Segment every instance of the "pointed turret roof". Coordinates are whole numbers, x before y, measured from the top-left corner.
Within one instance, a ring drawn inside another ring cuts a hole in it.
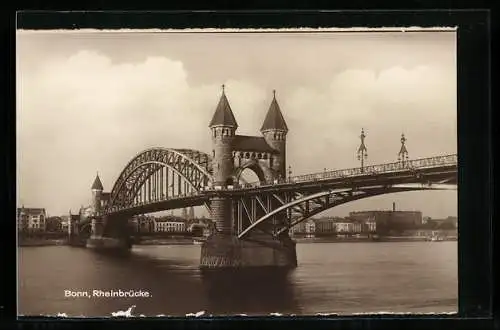
[[[224,85],[222,85],[222,94],[212,119],[210,123],[209,127],[217,126],[221,125],[236,128],[238,127],[238,125],[235,118],[228,101],[224,91]]]
[[[270,106],[262,126],[261,128],[261,132],[267,130],[275,129],[282,130],[288,132],[288,128],[285,121],[277,101],[276,98],[275,91],[273,91],[273,99]]]
[[[103,190],[103,186],[100,179],[98,174],[97,174],[93,184],[91,188],[93,190]]]

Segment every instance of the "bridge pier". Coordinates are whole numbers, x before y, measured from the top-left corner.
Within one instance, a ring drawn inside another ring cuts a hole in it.
[[[86,247],[92,249],[102,251],[115,251],[119,252],[124,251],[128,251],[131,247],[130,241],[124,238],[104,237],[90,237],[86,243]]]
[[[130,250],[131,246],[132,246],[131,241],[128,237],[109,237],[103,235],[104,231],[104,224],[106,220],[102,217],[94,217],[91,221],[91,235],[89,239],[87,239],[86,246],[87,248],[92,249],[99,251],[111,251],[122,252]]]
[[[291,269],[297,267],[296,245],[291,239],[287,240],[267,237],[261,237],[253,239],[239,239],[235,236],[231,235],[222,235],[218,233],[208,238],[206,242],[202,245],[200,263],[201,270],[228,268],[249,268],[258,267]]]
[[[208,238],[201,247],[200,269],[243,268],[257,267],[288,268],[295,268],[297,264],[296,250],[295,243],[287,235],[280,238],[273,238],[268,235],[263,235],[253,234],[247,239],[240,239],[232,232],[232,204],[230,198],[226,197],[216,197],[211,200],[211,209],[212,217],[216,224],[217,232]]]

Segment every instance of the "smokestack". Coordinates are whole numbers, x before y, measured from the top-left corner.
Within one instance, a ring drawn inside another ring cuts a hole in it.
[[[392,205],[393,206],[392,211],[395,212],[396,210],[395,202],[393,202]]]

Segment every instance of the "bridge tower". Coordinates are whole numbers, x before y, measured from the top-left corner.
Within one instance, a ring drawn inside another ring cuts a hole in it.
[[[97,250],[105,250],[128,251],[131,247],[130,237],[126,231],[127,225],[127,221],[123,221],[123,219],[116,219],[116,217],[111,225],[110,219],[102,213],[103,190],[103,186],[98,174],[97,175],[91,187],[92,194],[91,213],[90,219],[91,229],[90,238],[87,238],[86,247]],[[112,229],[111,232],[104,232],[105,223]]]
[[[101,203],[103,188],[103,186],[99,177],[98,172],[91,188],[92,192],[92,206],[94,211],[96,215],[99,215],[101,210]]]
[[[274,96],[261,129],[262,136],[251,136],[235,135],[238,125],[226,96],[223,85],[222,94],[210,124],[212,140],[212,156],[213,184],[217,193],[210,198],[211,216],[216,225],[216,232],[207,239],[202,246],[200,262],[200,268],[204,270],[212,270],[228,268],[271,267],[276,267],[281,270],[296,266],[295,245],[284,237],[277,238],[257,233],[249,240],[239,239],[236,221],[238,214],[238,199],[232,196],[230,186],[239,183],[232,181],[239,179],[237,173],[247,167],[260,172],[260,180],[271,180],[286,176],[286,135],[288,129],[274,94]]]
[[[212,136],[212,154],[213,160],[212,164],[213,174],[213,185],[226,187],[233,184],[232,179],[232,174],[234,170],[233,143],[238,125],[225,94],[224,85],[222,85],[222,94],[212,119],[209,125]],[[222,234],[230,234],[232,226],[231,211],[231,200],[225,197],[214,197],[211,201],[211,211],[213,219],[216,224],[216,231]]]
[[[98,237],[102,236],[103,225],[101,217],[101,203],[103,188],[103,186],[99,177],[98,172],[91,188],[92,192],[92,206],[93,214],[91,222],[91,235],[94,237]]]
[[[286,136],[288,132],[288,128],[285,121],[276,98],[276,94],[273,90],[273,99],[261,128],[261,131],[268,145],[279,152],[272,156],[271,168],[281,180],[286,178]]]

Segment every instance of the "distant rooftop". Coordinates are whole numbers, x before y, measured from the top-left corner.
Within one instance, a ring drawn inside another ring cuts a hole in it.
[[[395,211],[388,209],[384,210],[374,210],[358,211],[354,211],[350,212],[350,214],[354,214],[371,213],[390,213],[394,212],[398,213],[421,213],[421,211],[403,210],[395,210]]]
[[[167,222],[172,223],[185,223],[184,219],[180,218],[154,218],[153,220],[156,222],[160,222],[165,223]]]
[[[20,207],[22,208],[17,208],[17,210],[18,214],[22,212],[23,212],[26,214],[38,214],[45,213],[45,208],[32,208]]]

